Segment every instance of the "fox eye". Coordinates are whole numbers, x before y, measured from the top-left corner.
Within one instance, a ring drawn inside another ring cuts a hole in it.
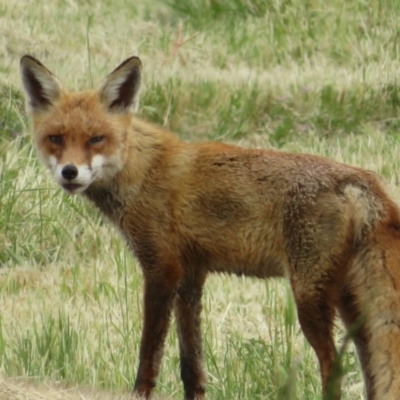
[[[104,140],[104,136],[98,135],[100,136],[94,136],[91,138],[90,138],[88,143],[92,145],[92,144],[96,144],[102,142]]]
[[[50,135],[49,137],[48,135],[48,140],[52,143],[57,145],[61,145],[63,142],[63,137],[60,135]]]

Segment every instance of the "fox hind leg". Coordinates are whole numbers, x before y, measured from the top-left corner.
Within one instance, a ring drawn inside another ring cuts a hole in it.
[[[333,321],[335,313],[335,306],[332,292],[328,289],[329,285],[329,281],[321,282],[312,282],[309,277],[307,282],[299,282],[295,276],[292,280],[292,286],[298,313],[299,323],[306,338],[316,353],[319,362],[324,399],[335,400],[339,400],[341,396],[340,383],[340,369],[338,374],[334,373],[337,359],[337,353],[333,337]]]
[[[345,287],[342,291],[339,297],[338,309],[341,317],[356,347],[363,374],[366,387],[367,399],[373,399],[374,395],[373,384],[373,377],[369,367],[370,365],[371,356],[368,345],[370,339],[363,325],[364,323],[359,307],[356,305],[357,301],[350,288]]]

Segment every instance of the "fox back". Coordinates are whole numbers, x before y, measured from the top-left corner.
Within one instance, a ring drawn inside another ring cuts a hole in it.
[[[142,268],[144,277],[144,321],[138,371],[134,391],[139,396],[149,398],[155,385],[171,312],[175,312],[180,347],[181,373],[187,400],[205,398],[205,385],[200,326],[202,288],[209,272],[220,272],[259,277],[285,277],[289,279],[296,303],[301,327],[319,359],[324,397],[340,398],[340,378],[333,372],[337,353],[332,334],[334,314],[338,311],[349,331],[358,326],[354,337],[364,374],[368,399],[396,399],[400,397],[400,333],[398,328],[386,330],[393,320],[400,321],[400,220],[398,207],[388,196],[379,179],[371,172],[315,156],[254,149],[247,149],[220,143],[185,143],[169,132],[136,118],[130,110],[137,104],[142,65],[137,57],[129,58],[110,74],[98,90],[69,93],[63,88],[56,77],[32,56],[24,56],[21,60],[22,77],[32,121],[34,141],[42,159],[52,172],[57,183],[69,194],[81,193],[94,203],[123,234]],[[378,355],[390,349],[389,362]]]

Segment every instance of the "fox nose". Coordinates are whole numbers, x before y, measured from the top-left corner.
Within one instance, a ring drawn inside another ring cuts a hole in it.
[[[78,173],[78,169],[74,165],[70,164],[65,166],[64,166],[61,172],[61,174],[64,179],[71,180],[77,177]]]

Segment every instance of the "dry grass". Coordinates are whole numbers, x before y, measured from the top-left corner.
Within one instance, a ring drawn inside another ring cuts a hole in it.
[[[87,388],[81,386],[75,387],[65,387],[65,385],[45,383],[36,384],[26,378],[14,379],[0,379],[0,400],[133,400],[131,395],[124,393],[113,393]],[[154,400],[167,400],[167,397],[154,396]]]

